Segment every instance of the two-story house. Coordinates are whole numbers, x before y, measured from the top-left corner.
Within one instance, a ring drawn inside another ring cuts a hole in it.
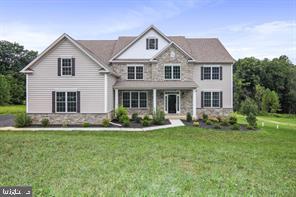
[[[189,111],[195,119],[204,113],[215,115],[227,115],[233,109],[233,86],[232,73],[234,60],[217,38],[187,38],[183,36],[167,36],[152,25],[138,36],[120,37],[116,40],[75,40],[65,33],[53,43],[34,60],[21,71],[26,74],[26,109],[35,124],[40,124],[41,118],[48,118],[52,124],[80,124],[84,122],[95,124],[100,123],[103,118],[109,117],[120,104],[126,107],[130,114],[136,112],[140,114],[151,114],[157,109],[162,110],[168,115],[185,116]]]

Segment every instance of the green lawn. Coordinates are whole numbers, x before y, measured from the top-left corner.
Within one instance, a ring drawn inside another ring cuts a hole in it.
[[[278,130],[273,122],[266,122],[265,127],[258,131],[239,132],[235,131],[214,131],[196,128],[185,127],[147,132],[17,132],[0,132],[0,185],[32,185],[34,194],[45,196],[51,195],[60,196],[75,196],[80,195],[89,196],[97,196],[101,195],[114,196],[124,195],[133,196],[171,196],[184,195],[188,196],[201,195],[231,195],[248,196],[252,195],[259,196],[296,196],[296,127],[283,124]]]
[[[10,105],[8,106],[0,106],[0,115],[14,114],[21,113],[25,112],[26,110],[26,106],[24,105]]]

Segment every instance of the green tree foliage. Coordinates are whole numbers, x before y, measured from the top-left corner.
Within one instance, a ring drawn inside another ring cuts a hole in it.
[[[281,105],[281,112],[286,113],[296,113],[296,108],[295,104],[296,100],[296,66],[292,64],[289,60],[287,56],[280,56],[279,58],[259,60],[253,57],[241,59],[236,62],[234,66],[234,106],[235,110],[239,109],[242,101],[243,101],[248,97],[254,98],[260,110],[261,110],[260,101],[263,95],[264,89],[269,89],[277,94],[279,98],[279,102]],[[277,111],[279,107],[275,99],[275,103],[273,111]],[[273,93],[272,97],[275,98],[274,93]]]
[[[240,112],[245,115],[249,115],[251,113],[255,115],[257,115],[258,111],[258,107],[255,101],[252,99],[248,97],[241,103],[241,105]]]
[[[4,75],[0,75],[0,105],[4,105],[9,103],[11,97],[10,94],[10,88],[9,83]]]
[[[268,112],[275,113],[279,111],[280,109],[279,97],[275,91],[271,91],[268,89],[266,89],[262,97],[262,111],[264,112]]]
[[[0,75],[5,75],[7,80],[11,87],[11,92],[10,90],[11,98],[10,103],[13,104],[18,104],[22,103],[25,99],[25,75],[19,72],[22,68],[29,64],[37,55],[37,52],[24,49],[25,48],[17,43],[13,43],[6,41],[0,41]]]

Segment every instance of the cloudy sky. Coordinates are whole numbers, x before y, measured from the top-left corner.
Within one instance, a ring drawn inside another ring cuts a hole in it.
[[[6,40],[20,43],[28,49],[36,50],[40,52],[64,32],[76,39],[115,39],[121,35],[137,35],[150,25],[153,24],[167,35],[184,35],[188,37],[218,37],[224,44],[229,51],[236,59],[241,57],[252,56],[259,58],[271,58],[286,54],[296,64],[296,0],[124,0],[32,0],[0,0],[0,40]]]

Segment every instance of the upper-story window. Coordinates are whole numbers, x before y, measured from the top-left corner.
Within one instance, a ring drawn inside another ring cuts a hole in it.
[[[222,80],[222,67],[218,66],[208,66],[204,67],[201,67],[202,70],[201,75],[202,75],[201,78],[203,80]]]
[[[146,49],[148,50],[152,49],[157,50],[158,48],[158,39],[156,38],[147,38],[146,41]]]
[[[128,79],[133,80],[142,80],[143,78],[143,66],[128,66],[127,69],[128,77],[127,75]]]
[[[72,75],[72,59],[70,58],[63,58],[62,61],[62,75]]]
[[[165,65],[165,79],[179,80],[180,78],[181,73],[180,72],[180,65]]]

